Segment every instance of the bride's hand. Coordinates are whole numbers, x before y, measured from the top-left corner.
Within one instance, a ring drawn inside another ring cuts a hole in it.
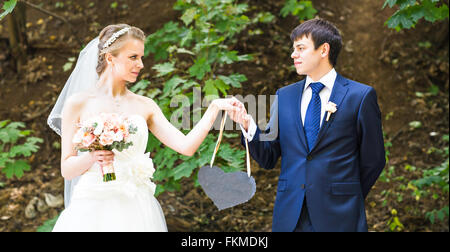
[[[112,164],[114,160],[114,154],[112,151],[104,150],[97,150],[92,152],[91,151],[94,160],[97,163],[101,166],[106,166]]]
[[[238,107],[237,107],[233,105],[236,101],[237,99],[233,97],[231,98],[222,98],[216,99],[211,102],[211,105],[215,107],[220,110],[225,110],[230,113],[238,110]]]
[[[235,122],[242,125],[247,132],[250,121],[251,117],[247,112],[243,103],[233,97],[234,99],[232,105],[236,107],[238,109],[228,114],[231,119]]]

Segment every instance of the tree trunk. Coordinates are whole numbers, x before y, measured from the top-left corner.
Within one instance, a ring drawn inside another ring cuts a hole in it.
[[[21,68],[26,64],[27,60],[27,50],[28,46],[26,34],[26,6],[19,1],[15,7],[14,11],[7,16],[7,23],[9,35],[9,42],[13,58],[15,62],[17,72],[20,72]]]

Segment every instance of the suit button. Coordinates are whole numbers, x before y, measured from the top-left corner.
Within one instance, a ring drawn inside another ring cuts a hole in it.
[[[301,189],[305,189],[305,184],[301,184]]]
[[[312,160],[312,156],[310,155],[308,155],[307,158],[308,161],[311,161]]]

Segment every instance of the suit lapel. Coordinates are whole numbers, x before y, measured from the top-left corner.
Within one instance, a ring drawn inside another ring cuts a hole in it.
[[[337,106],[338,112],[340,108],[340,106],[348,90],[347,84],[348,84],[346,79],[344,78],[339,74],[338,73],[333,87],[333,88],[332,92],[330,96],[329,101],[330,101],[336,104]],[[322,122],[322,127],[320,128],[316,142],[313,148],[313,151],[320,142],[322,138],[326,133],[328,129],[333,122],[335,115],[336,114],[331,114],[329,121],[325,121],[328,113],[326,111]],[[327,104],[322,104],[323,107]]]
[[[301,141],[305,149],[308,150],[307,141],[306,143],[306,138],[302,121],[301,114],[301,101],[305,83],[306,83],[306,77],[305,79],[299,82],[297,86],[296,95],[299,95],[294,100],[296,109],[295,112],[297,124],[297,130]]]

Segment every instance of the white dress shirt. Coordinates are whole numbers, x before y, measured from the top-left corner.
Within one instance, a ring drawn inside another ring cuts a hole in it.
[[[321,100],[321,118],[320,122],[321,126],[325,113],[325,106],[328,102],[336,79],[337,73],[334,68],[333,69],[316,82],[320,82],[324,84],[324,88],[320,91],[319,95]],[[301,103],[301,117],[303,125],[304,124],[307,108],[309,104],[312,97],[312,90],[309,85],[313,82],[311,78],[307,75],[302,96]],[[257,127],[252,117],[249,124],[248,132],[247,133],[241,125],[242,134],[247,138],[249,142],[253,139],[253,137],[256,132]]]

